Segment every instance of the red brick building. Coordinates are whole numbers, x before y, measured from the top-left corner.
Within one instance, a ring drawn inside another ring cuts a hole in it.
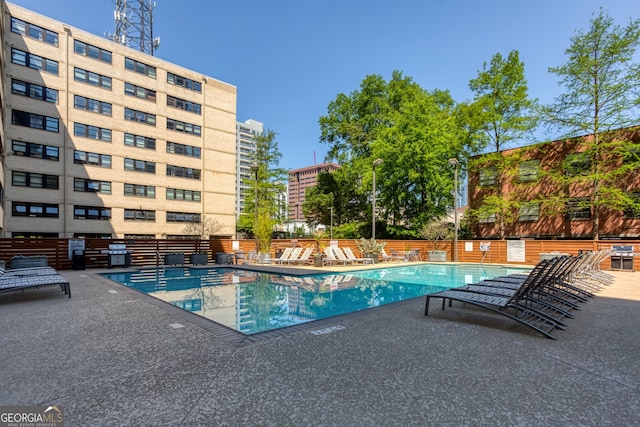
[[[593,140],[593,136],[554,141],[472,157],[469,163],[469,202],[471,222],[471,230],[475,237],[486,239],[496,238],[571,239],[594,238],[594,218],[597,214],[597,230],[600,238],[640,239],[640,209],[619,204],[614,208],[614,202],[605,205],[592,203],[594,188],[592,165],[594,161],[604,164],[605,175],[610,182],[607,187],[631,200],[640,201],[640,173],[638,160],[640,152],[640,128],[628,128],[616,132],[618,137],[603,142],[600,157],[591,157],[585,151]],[[610,171],[616,171],[616,176],[611,176]],[[630,141],[623,144],[614,141]]]
[[[317,177],[320,172],[330,172],[339,168],[339,165],[332,163],[325,163],[317,165],[291,170],[289,172],[288,199],[289,214],[288,215],[290,221],[304,221],[305,219],[302,209],[302,205],[305,200],[306,189],[316,185],[317,181]]]

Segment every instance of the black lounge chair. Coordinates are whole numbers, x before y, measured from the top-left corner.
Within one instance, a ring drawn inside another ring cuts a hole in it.
[[[42,286],[46,286],[55,285],[60,286],[61,290],[71,299],[70,283],[61,275],[57,273],[53,274],[48,274],[6,277],[6,275],[0,276],[0,293],[24,290],[30,288],[38,288]]]
[[[517,289],[508,290],[504,287],[503,296],[489,291],[473,290],[467,287],[461,287],[426,295],[425,315],[428,315],[431,298],[442,298],[442,309],[445,309],[446,300],[449,300],[450,308],[454,300],[484,308],[510,318],[539,332],[550,339],[557,339],[550,333],[555,329],[565,329],[562,320],[567,315],[552,305],[540,304],[531,298],[532,293],[543,283],[546,276],[550,272],[553,265],[544,259],[536,266]]]

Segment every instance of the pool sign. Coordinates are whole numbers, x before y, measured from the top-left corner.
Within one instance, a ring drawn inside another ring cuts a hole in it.
[[[480,242],[480,251],[484,252],[488,252],[490,249],[491,242]]]
[[[525,240],[519,240],[517,241],[507,241],[507,262],[525,262]]]

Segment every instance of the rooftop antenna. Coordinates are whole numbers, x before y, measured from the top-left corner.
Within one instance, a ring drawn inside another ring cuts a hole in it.
[[[153,11],[156,6],[155,1],[147,0],[114,0],[116,7],[114,13],[115,29],[115,33],[106,36],[116,42],[148,54],[153,55],[159,46],[161,38],[153,36]]]

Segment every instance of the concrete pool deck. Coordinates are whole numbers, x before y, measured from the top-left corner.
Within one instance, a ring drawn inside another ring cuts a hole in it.
[[[556,331],[557,340],[549,340],[504,317],[458,304],[444,312],[434,305],[428,318],[424,316],[424,297],[323,321],[314,326],[274,337],[240,344],[221,337],[167,307],[149,302],[148,297],[98,276],[99,270],[62,271],[70,281],[73,297],[69,299],[54,287],[0,295],[0,359],[0,405],[57,405],[63,408],[67,426],[159,425],[202,426],[293,426],[558,425],[637,425],[640,409],[640,273],[612,272],[617,281],[582,306],[565,331]],[[345,266],[324,269],[346,271]]]

